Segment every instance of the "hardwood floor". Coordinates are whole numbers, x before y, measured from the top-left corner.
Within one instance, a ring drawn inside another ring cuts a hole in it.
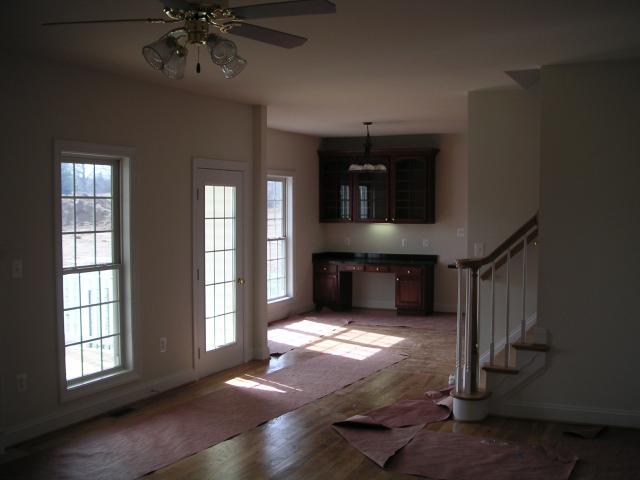
[[[345,332],[359,331],[402,339],[388,347],[394,351],[407,353],[407,359],[336,392],[153,473],[150,479],[284,479],[409,479],[414,477],[390,473],[380,468],[353,448],[332,429],[331,424],[358,413],[389,404],[401,399],[418,397],[428,390],[444,386],[454,366],[455,333],[394,327],[364,327],[356,324],[345,327]],[[136,404],[132,413],[118,417],[101,417],[34,441],[24,446],[29,450],[42,450],[105,424],[127,425],[130,419],[151,414],[221,388],[225,381],[245,373],[263,374],[321,354],[305,348],[298,348],[278,358],[263,362],[252,362]],[[562,424],[491,417],[480,423],[441,422],[428,426],[431,430],[497,437],[507,440],[563,442]],[[571,478],[589,479],[604,478],[616,479],[639,478],[628,473],[618,474],[615,468],[588,465],[578,468]],[[630,448],[640,448],[640,432],[632,430],[609,429],[606,435],[620,436]],[[599,459],[601,464],[609,460]]]

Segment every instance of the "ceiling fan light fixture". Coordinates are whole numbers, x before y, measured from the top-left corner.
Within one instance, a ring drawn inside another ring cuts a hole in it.
[[[237,46],[233,41],[218,37],[212,34],[208,38],[206,43],[209,50],[211,58],[215,65],[222,66],[232,61],[237,54]]]
[[[176,39],[168,34],[166,34],[159,39],[152,43],[143,47],[142,52],[145,59],[151,67],[157,70],[162,70],[167,62],[170,60],[175,51],[178,46]]]
[[[225,79],[229,79],[233,78],[242,72],[248,62],[243,58],[236,54],[228,63],[224,64],[221,68]]]
[[[188,49],[183,46],[179,45],[175,47],[170,59],[166,62],[162,71],[167,77],[173,80],[183,79],[185,70],[188,52]]]

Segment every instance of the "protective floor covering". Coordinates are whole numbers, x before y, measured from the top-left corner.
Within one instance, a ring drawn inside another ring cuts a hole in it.
[[[444,390],[426,393],[425,398],[403,401],[359,415],[354,416],[345,421],[334,424],[334,428],[350,443],[379,466],[398,473],[418,475],[435,479],[481,480],[485,479],[500,480],[567,480],[578,459],[572,455],[559,453],[550,446],[532,445],[458,434],[433,432],[423,429],[427,424],[448,419],[451,413],[451,399],[448,388]]]
[[[322,355],[262,376],[243,375],[227,382],[228,386],[214,392],[160,412],[139,417],[125,419],[121,422],[83,434],[52,450],[41,452],[7,464],[0,465],[0,478],[7,479],[120,479],[133,479],[168,465],[331,393],[404,359],[404,355],[382,350],[362,360],[334,355]]]

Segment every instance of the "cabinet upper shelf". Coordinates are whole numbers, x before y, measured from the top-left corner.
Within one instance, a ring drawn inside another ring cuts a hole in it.
[[[439,149],[417,149],[374,150],[368,159],[363,158],[362,152],[344,151],[319,151],[319,217],[321,222],[401,223],[435,223],[435,158]],[[368,168],[362,168],[366,163]]]

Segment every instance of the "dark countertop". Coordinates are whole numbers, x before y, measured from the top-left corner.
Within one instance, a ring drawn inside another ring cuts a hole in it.
[[[342,252],[320,252],[312,254],[312,261],[317,261],[334,262],[372,264],[415,265],[433,265],[437,264],[438,255],[398,254],[366,253]]]

